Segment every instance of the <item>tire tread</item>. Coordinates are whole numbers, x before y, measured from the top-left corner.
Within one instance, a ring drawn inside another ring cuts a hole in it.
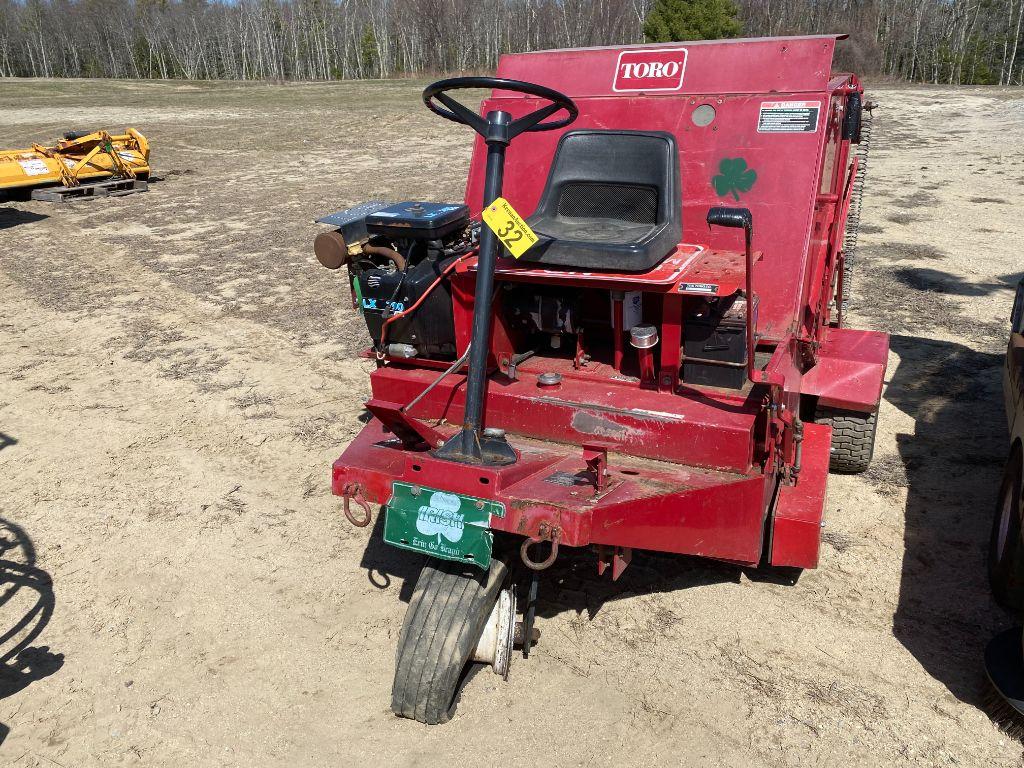
[[[815,423],[831,425],[832,431],[830,461],[829,467],[831,471],[843,473],[861,473],[867,469],[872,459],[876,434],[878,412],[866,413],[823,406],[818,406],[815,411]]]
[[[495,558],[487,575],[459,563],[431,559],[426,562],[417,582],[399,637],[392,694],[392,709],[396,715],[428,724],[446,723],[454,711],[454,700],[460,679],[507,574],[507,564]]]

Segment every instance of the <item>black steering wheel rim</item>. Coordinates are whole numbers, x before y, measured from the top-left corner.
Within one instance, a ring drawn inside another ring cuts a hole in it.
[[[443,118],[459,123],[468,125],[482,135],[486,135],[486,119],[445,95],[447,91],[470,89],[499,89],[546,99],[551,104],[514,121],[509,125],[511,137],[523,132],[534,132],[556,130],[570,125],[578,117],[578,108],[571,98],[560,92],[542,85],[505,78],[475,76],[450,78],[434,82],[423,90],[423,100],[428,109]],[[546,122],[541,122],[547,117],[562,110],[568,114],[564,117]],[[435,103],[435,98],[443,103],[443,107]]]

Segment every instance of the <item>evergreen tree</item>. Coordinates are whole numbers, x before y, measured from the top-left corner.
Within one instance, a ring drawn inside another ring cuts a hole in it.
[[[644,34],[648,42],[664,42],[738,37],[743,29],[737,17],[738,9],[732,0],[655,0],[644,22]]]
[[[360,76],[364,78],[381,76],[377,63],[378,53],[377,40],[372,27],[368,25],[364,30],[360,43],[360,49],[362,57],[362,64]]]

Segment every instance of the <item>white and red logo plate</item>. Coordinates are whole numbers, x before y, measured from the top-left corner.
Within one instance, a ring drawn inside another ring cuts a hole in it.
[[[682,87],[687,55],[687,48],[660,48],[645,50],[624,50],[619,53],[613,85],[613,91],[618,92],[645,91],[677,91]]]

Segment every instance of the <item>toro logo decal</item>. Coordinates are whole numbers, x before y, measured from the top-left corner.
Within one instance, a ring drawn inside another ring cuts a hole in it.
[[[687,54],[687,49],[683,48],[663,49],[648,50],[624,50],[619,55],[612,90],[618,92],[641,91],[678,91],[682,86]]]

